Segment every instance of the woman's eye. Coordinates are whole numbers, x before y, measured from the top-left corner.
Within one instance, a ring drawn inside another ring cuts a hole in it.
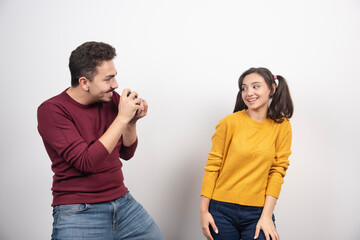
[[[242,91],[246,91],[247,89],[244,87],[241,88]]]
[[[259,88],[260,86],[259,85],[255,85],[254,88],[255,89]]]

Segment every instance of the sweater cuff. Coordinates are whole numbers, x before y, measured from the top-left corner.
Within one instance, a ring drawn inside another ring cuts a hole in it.
[[[201,196],[204,196],[210,199],[212,199],[213,194],[216,182],[216,180],[218,176],[218,172],[208,172],[206,171],[203,177],[203,179],[201,191]]]
[[[120,152],[120,158],[125,159],[123,160],[128,160],[132,158],[134,156],[136,148],[137,148],[138,142],[138,138],[136,138],[136,140],[132,145],[128,146],[125,146],[122,142]]]
[[[269,195],[274,197],[278,199],[280,194],[282,183],[278,183],[272,182],[273,183],[269,183],[265,193],[265,195]]]

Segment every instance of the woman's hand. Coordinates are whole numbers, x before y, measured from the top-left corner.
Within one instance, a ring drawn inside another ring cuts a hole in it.
[[[215,224],[215,222],[212,216],[208,210],[209,209],[210,199],[204,196],[201,196],[200,211],[200,222],[203,233],[204,236],[209,240],[213,240],[213,239],[210,232],[209,225],[211,225],[216,234],[218,233],[218,229]]]
[[[215,222],[211,214],[207,211],[204,211],[200,213],[201,217],[200,221],[203,234],[208,240],[213,240],[213,239],[210,232],[209,225],[211,225],[211,226],[215,232],[216,233],[218,233],[218,230],[215,224]]]
[[[255,235],[254,239],[257,239],[261,230],[262,230],[265,236],[266,240],[270,240],[270,236],[271,238],[271,240],[280,240],[279,235],[275,227],[271,217],[262,215],[259,220],[256,227]]]
[[[273,213],[276,203],[277,199],[276,198],[269,195],[267,195],[265,199],[265,203],[262,212],[261,216],[257,224],[255,232],[255,236],[254,239],[257,239],[261,230],[262,230],[265,236],[266,240],[270,240],[270,236],[272,240],[280,240],[279,235],[272,220],[272,217]]]

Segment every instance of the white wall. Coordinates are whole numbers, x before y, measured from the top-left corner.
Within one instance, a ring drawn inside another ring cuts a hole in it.
[[[138,91],[150,104],[149,115],[138,125],[139,146],[135,157],[124,165],[125,182],[133,194],[153,216],[169,240],[188,240],[203,239],[199,225],[199,195],[204,167],[215,126],[220,119],[232,112],[237,91],[237,80],[240,74],[250,67],[264,66],[288,79],[295,106],[293,121],[293,152],[290,166],[276,210],[277,224],[280,235],[284,240],[323,239],[360,239],[359,134],[360,44],[360,4],[359,0],[317,1],[270,1],[184,0],[178,1],[152,0],[100,1],[80,0],[44,1],[0,0],[0,76],[1,82],[0,187],[1,193],[0,216],[0,239],[49,239],[52,225],[51,188],[52,174],[49,160],[37,131],[36,109],[41,102],[65,89],[71,83],[67,65],[70,52],[85,41],[93,40],[108,42],[117,49],[116,64],[120,88],[128,87]]]

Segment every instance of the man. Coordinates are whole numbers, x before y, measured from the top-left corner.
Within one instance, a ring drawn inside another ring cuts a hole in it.
[[[128,89],[124,89],[121,96],[114,91],[118,86],[115,78],[117,74],[113,61],[117,51],[111,46],[100,42],[86,42],[72,52],[69,61],[69,66],[71,74],[71,86],[60,94],[42,103],[38,109],[38,129],[52,163],[53,176],[53,228],[52,239],[109,239],[154,240],[165,239],[155,222],[139,203],[131,196],[123,181],[122,164],[119,157],[125,160],[131,159],[137,146],[136,122],[147,114],[148,105],[144,99],[139,98],[137,93]]]

